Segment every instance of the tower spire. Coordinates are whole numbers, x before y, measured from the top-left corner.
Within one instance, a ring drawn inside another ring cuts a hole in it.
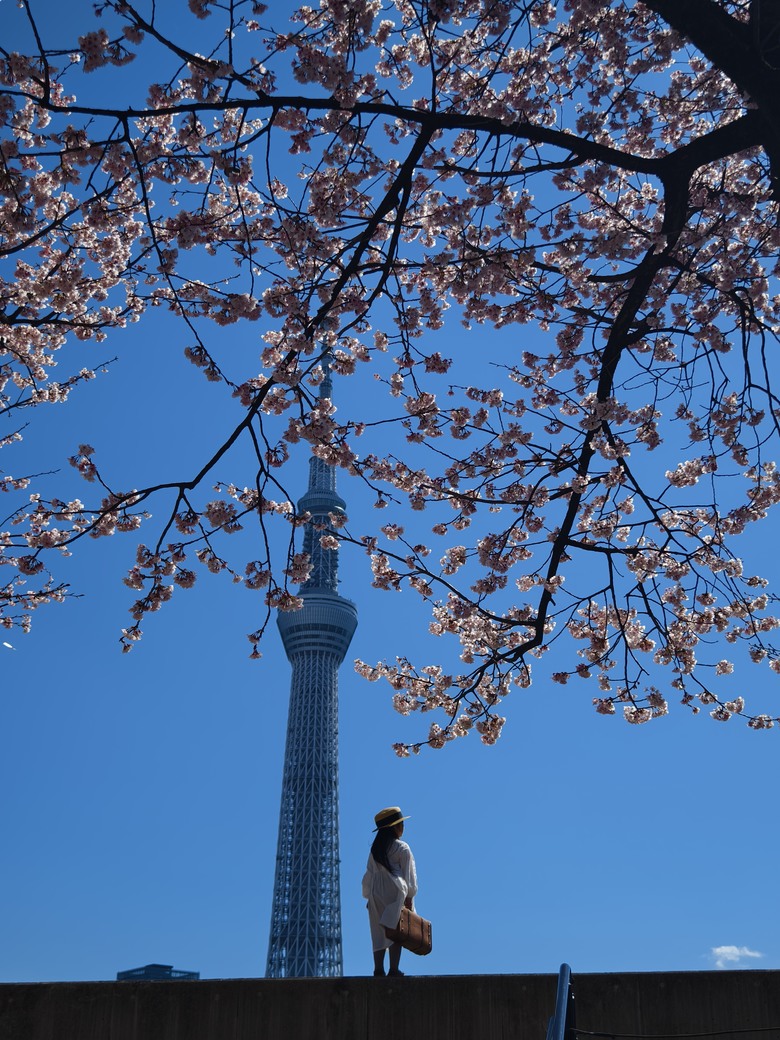
[[[357,624],[356,606],[338,594],[338,549],[322,548],[322,538],[335,533],[331,517],[344,515],[345,503],[337,494],[335,467],[314,456],[310,457],[308,487],[297,506],[299,514],[311,514],[304,531],[304,549],[311,559],[311,573],[298,592],[304,603],[300,610],[278,614],[277,623],[292,671],[270,935],[266,972],[268,978],[301,977],[337,977],[342,975],[338,815],[338,669],[344,659]],[[318,397],[322,400],[332,396],[332,379],[326,363]]]

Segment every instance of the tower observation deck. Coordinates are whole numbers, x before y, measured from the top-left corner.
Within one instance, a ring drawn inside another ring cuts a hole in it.
[[[357,625],[356,605],[337,593],[338,550],[322,548],[321,538],[334,532],[330,516],[344,514],[345,502],[337,495],[335,468],[315,457],[310,458],[308,489],[298,503],[298,512],[312,514],[304,533],[304,548],[313,564],[309,577],[297,592],[304,604],[300,610],[278,614],[277,622],[292,672],[283,776],[275,877],[266,978],[342,976],[342,953],[339,855],[338,750],[338,669],[343,661]],[[331,397],[331,382],[328,370],[320,388],[320,398]]]

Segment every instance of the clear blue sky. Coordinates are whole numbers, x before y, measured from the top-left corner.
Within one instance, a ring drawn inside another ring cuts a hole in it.
[[[200,971],[204,978],[256,976],[264,972],[271,904],[289,669],[275,628],[269,634],[261,663],[249,661],[246,634],[258,624],[260,598],[217,577],[207,577],[144,625],[146,638],[130,655],[121,655],[117,639],[134,594],[121,584],[138,539],[126,536],[87,543],[59,572],[82,597],[37,613],[30,636],[4,635],[15,649],[0,646],[0,795],[2,802],[0,981],[111,979],[117,971],[154,961]],[[395,715],[386,686],[363,683],[346,663],[341,674],[341,851],[345,975],[371,973],[369,930],[359,888],[377,810],[398,803],[409,816],[406,835],[418,861],[420,909],[434,924],[434,953],[425,959],[404,955],[408,974],[554,972],[564,959],[578,972],[610,970],[700,970],[717,966],[780,968],[775,807],[778,775],[778,729],[754,734],[737,721],[723,725],[673,708],[670,716],[639,728],[593,714],[591,684],[537,682],[506,701],[507,727],[496,748],[483,748],[474,736],[442,750],[398,761],[389,745],[424,736],[426,719]],[[92,442],[122,487],[189,473],[232,412],[183,358],[172,319],[157,315],[100,347],[79,347],[94,360],[122,356],[99,381],[75,393],[67,406],[39,413],[25,443],[1,461],[5,472],[62,467],[79,442]],[[373,661],[401,653],[420,658],[428,616],[415,596],[372,592],[365,556],[341,552],[342,593],[357,602],[361,621],[349,656]],[[374,519],[365,490],[341,476],[339,488],[358,533]],[[227,349],[256,349],[258,329],[222,331]],[[337,403],[346,411],[366,388],[336,381]],[[772,683],[766,670],[732,676],[735,695],[742,684]],[[239,455],[216,476],[248,483]],[[303,452],[289,479],[294,496],[306,487]],[[457,340],[446,330],[448,350],[482,350],[476,338]],[[0,27],[20,12],[6,3],[0,10]],[[71,481],[72,493],[86,497],[87,486]]]

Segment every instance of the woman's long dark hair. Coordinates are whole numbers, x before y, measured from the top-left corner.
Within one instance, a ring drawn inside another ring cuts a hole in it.
[[[395,826],[379,828],[371,847],[371,853],[375,861],[385,867],[388,871],[393,872],[388,857],[388,851],[390,847],[396,839]]]

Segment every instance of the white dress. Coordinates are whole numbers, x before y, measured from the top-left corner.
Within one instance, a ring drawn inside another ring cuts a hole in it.
[[[373,856],[369,854],[367,869],[362,882],[362,893],[367,902],[373,951],[388,949],[391,944],[384,931],[385,926],[393,928],[397,925],[406,898],[413,898],[417,892],[417,880],[415,862],[409,845],[397,838],[388,848],[388,860],[391,866],[391,872],[374,860]]]

